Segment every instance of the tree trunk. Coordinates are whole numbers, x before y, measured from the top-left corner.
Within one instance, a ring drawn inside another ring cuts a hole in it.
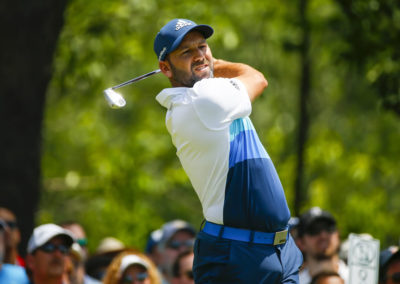
[[[21,1],[11,1],[7,0],[0,5],[1,31],[2,38],[0,48],[0,75],[1,81],[0,104],[0,128],[1,132],[0,147],[0,206],[8,207],[16,214],[22,237],[19,249],[23,256],[26,251],[26,244],[34,226],[35,215],[39,199],[41,168],[41,133],[45,101],[46,88],[51,78],[53,55],[57,44],[57,40],[63,25],[63,14],[68,0]]]
[[[306,12],[307,8],[308,0],[300,0],[300,20],[303,33],[303,38],[300,51],[301,59],[301,77],[300,88],[299,111],[299,124],[298,129],[297,152],[297,164],[296,169],[295,190],[294,215],[299,216],[301,208],[307,198],[307,190],[304,184],[304,158],[305,146],[307,141],[309,126],[309,115],[307,107],[309,99],[310,89],[310,64],[309,48],[310,42],[310,30]]]

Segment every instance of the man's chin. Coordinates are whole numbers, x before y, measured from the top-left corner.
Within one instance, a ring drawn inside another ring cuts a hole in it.
[[[209,73],[211,72],[209,72],[196,76],[196,77],[197,80],[195,81],[199,81],[205,79],[212,78],[211,74]]]

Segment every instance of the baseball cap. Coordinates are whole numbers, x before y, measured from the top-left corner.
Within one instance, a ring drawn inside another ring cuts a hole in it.
[[[27,251],[29,254],[36,250],[39,246],[40,247],[56,236],[64,236],[68,246],[72,245],[74,241],[74,237],[70,231],[63,228],[55,224],[47,224],[41,225],[35,228],[28,242]]]
[[[138,265],[140,265],[146,268],[147,269],[149,268],[149,264],[143,259],[137,255],[133,254],[129,254],[129,255],[124,256],[121,261],[121,266],[120,264],[119,272],[122,274],[129,266],[137,264]]]
[[[300,216],[298,226],[298,236],[302,236],[306,233],[312,233],[314,228],[312,226],[318,222],[324,222],[325,225],[330,227],[336,229],[336,221],[332,214],[327,211],[323,210],[319,207],[313,207],[307,211]]]
[[[166,223],[162,226],[161,231],[162,229],[162,235],[159,244],[160,248],[164,248],[166,244],[177,232],[182,231],[186,231],[190,233],[194,236],[196,235],[196,231],[195,230],[188,222],[181,220],[177,219]]]
[[[106,237],[102,239],[99,245],[96,250],[96,254],[104,254],[108,253],[117,252],[123,250],[125,247],[124,243],[117,239],[113,237]]]
[[[149,236],[146,244],[145,251],[146,254],[151,254],[153,250],[158,244],[160,241],[162,237],[162,231],[161,229],[157,229],[157,230],[152,231]]]
[[[390,260],[394,259],[396,257],[400,256],[400,252],[399,247],[395,246],[391,246],[380,252],[379,261],[379,265],[381,269],[388,264]]]
[[[388,266],[392,261],[396,259],[400,259],[400,250],[398,246],[391,246],[381,251],[379,257],[379,276],[382,281],[384,279]]]
[[[201,32],[205,38],[209,38],[213,33],[214,31],[211,26],[205,25],[198,25],[194,22],[190,20],[184,19],[173,19],[163,26],[156,36],[154,42],[154,50],[156,54],[159,61],[164,61],[166,56],[177,48],[187,33],[194,30]]]

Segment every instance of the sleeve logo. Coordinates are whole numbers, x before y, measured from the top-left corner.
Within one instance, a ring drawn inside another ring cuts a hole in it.
[[[238,84],[236,84],[238,83],[233,80],[228,81],[238,90],[240,91],[240,88]]]

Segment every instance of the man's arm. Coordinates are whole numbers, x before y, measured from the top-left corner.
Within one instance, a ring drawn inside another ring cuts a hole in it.
[[[240,80],[245,86],[247,90],[250,100],[253,101],[259,96],[268,85],[267,81],[262,73],[253,68],[248,65],[240,63],[234,63],[226,61],[219,59],[214,59],[214,77],[232,78],[236,78]]]

